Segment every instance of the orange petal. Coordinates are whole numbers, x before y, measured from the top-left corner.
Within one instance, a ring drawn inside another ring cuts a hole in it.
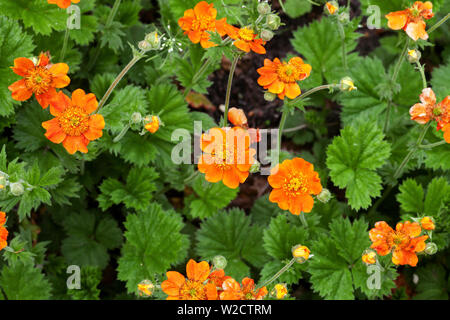
[[[223,170],[219,169],[216,165],[208,165],[208,167],[205,173],[205,178],[208,182],[215,183],[221,181],[223,178]]]
[[[286,84],[285,91],[286,96],[290,99],[294,99],[295,98],[301,94],[301,91],[299,85],[296,83],[288,83],[290,84]]]
[[[217,12],[214,8],[213,10],[213,4],[209,4],[205,1],[202,1],[198,3],[197,4],[194,8],[195,16],[196,14],[197,18],[204,16],[210,17],[214,19],[216,18]],[[214,11],[215,11],[215,15],[214,16]]]
[[[210,267],[208,263],[209,262],[204,261],[197,263],[192,259],[190,259],[186,266],[186,272],[188,279],[203,282],[207,279],[210,273]]]
[[[58,144],[62,142],[66,137],[66,135],[62,130],[59,124],[59,119],[55,118],[48,121],[42,123],[42,127],[46,129],[45,137],[46,137],[51,141],[54,143]]]
[[[81,89],[76,89],[72,94],[72,104],[76,106],[82,107],[85,106],[86,102],[86,96],[85,91]]]
[[[50,113],[55,117],[60,115],[65,109],[69,107],[72,103],[69,97],[65,95],[62,91],[59,91],[56,95],[50,102]]]
[[[267,86],[274,82],[278,77],[276,73],[265,73],[259,77],[257,81],[260,86]]]
[[[436,98],[435,94],[431,88],[426,88],[422,90],[422,92],[420,96],[420,100],[423,104],[433,106],[436,104]]]
[[[24,77],[28,75],[29,70],[31,70],[35,68],[34,64],[30,59],[21,57],[22,58],[16,58],[14,61],[14,67],[12,67],[13,72],[20,76]]]
[[[240,182],[240,178],[234,168],[233,169],[225,170],[223,176],[223,184],[232,189],[235,189],[239,187]]]
[[[101,137],[102,135],[102,131],[105,126],[105,122],[103,116],[98,114],[95,114],[89,117],[89,125],[88,130],[83,133],[84,136],[89,140],[95,140]]]
[[[403,28],[407,22],[408,17],[408,13],[407,10],[402,10],[404,11],[399,11],[390,13],[385,16],[388,20],[388,27],[394,30],[398,30]]]
[[[276,94],[280,94],[280,93],[284,92],[285,86],[285,84],[279,80],[277,78],[268,88],[269,92]]]
[[[183,275],[178,272],[174,271],[168,271],[166,274],[168,280],[178,287],[181,287],[185,282],[185,278]]]
[[[411,118],[411,120],[415,121],[420,124],[426,124],[431,118],[429,112],[428,114],[428,109],[425,105],[418,103],[411,107],[409,111]]]
[[[88,140],[83,136],[67,136],[65,140],[63,142],[63,147],[69,152],[67,153],[73,154],[77,151],[79,151],[83,153],[87,153],[88,152],[87,145],[89,144],[89,140]]]
[[[47,92],[39,95],[35,95],[36,99],[43,109],[45,109],[48,107],[52,100],[56,98],[57,97],[57,93],[55,89],[56,88],[50,88]]]
[[[52,74],[57,75],[65,75],[67,74],[69,70],[69,66],[65,63],[56,63],[51,66],[49,70]]]
[[[21,80],[15,82],[7,88],[12,92],[12,98],[17,101],[23,101],[27,100],[31,97],[33,93],[32,90],[27,88],[25,83],[25,79],[21,79]]]
[[[262,44],[262,41],[260,38],[261,41],[256,40],[251,42],[250,45],[250,49],[256,53],[261,54],[266,54],[266,50]]]
[[[425,30],[426,26],[425,22],[421,20],[416,23],[414,22],[409,22],[405,30],[408,36],[415,41],[416,41],[420,38],[424,40],[428,40],[428,35]]]
[[[241,50],[248,53],[250,50],[250,46],[248,42],[242,40],[238,40],[234,42],[234,46],[235,46]]]
[[[95,94],[91,93],[90,93],[86,95],[85,96],[84,101],[84,105],[82,105],[82,106],[87,113],[89,114],[93,112],[97,109],[98,105],[98,102],[96,97]]]
[[[289,206],[288,200],[283,190],[281,189],[273,189],[269,196],[269,200],[274,203],[277,203],[279,207],[283,210],[288,210]]]

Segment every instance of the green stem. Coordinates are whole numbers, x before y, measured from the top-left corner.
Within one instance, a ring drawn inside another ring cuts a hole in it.
[[[421,61],[417,61],[416,63],[421,75],[423,83],[423,87],[424,89],[427,88],[427,82],[424,70],[424,66],[419,62]]]
[[[431,124],[430,120],[423,128],[422,132],[417,141],[415,145],[410,151],[399,166],[394,174],[394,179],[397,180],[401,175],[404,168],[411,159],[421,144]]]
[[[296,262],[296,258],[293,258],[281,269],[272,277],[268,280],[266,281],[260,286],[261,288],[269,285],[277,279],[286,271]]]
[[[342,56],[343,66],[345,70],[348,70],[347,60],[346,53],[345,32],[344,28],[340,22],[338,20],[338,27],[341,38],[341,42]]]
[[[129,125],[131,124],[127,124],[122,130],[119,134],[119,135],[114,138],[113,141],[115,143],[121,140],[126,133],[127,133],[131,126]]]
[[[450,17],[450,13],[449,13],[445,16],[439,21],[430,28],[427,32],[429,34],[435,30],[448,20]]]
[[[288,113],[286,106],[283,106],[282,114],[279,126],[278,133],[278,143],[277,147],[278,153],[278,157],[280,156],[281,148],[282,135],[287,117],[287,113]]]
[[[421,149],[431,149],[437,146],[443,145],[447,143],[445,140],[440,141],[435,143],[424,145],[419,145],[418,147]]]
[[[308,228],[308,224],[305,217],[305,213],[301,212],[299,216],[302,223],[305,228]]]
[[[105,25],[105,29],[109,28],[114,20],[116,14],[120,5],[121,1],[122,0],[115,0],[115,1],[106,21]],[[90,61],[87,67],[88,71],[92,69],[92,68],[95,64],[100,54],[100,42],[99,40],[95,49],[93,58]]]
[[[212,59],[207,59],[203,64],[196,74],[193,77],[191,83],[188,87],[186,87],[183,94],[185,98],[188,95],[192,88],[197,82],[198,80],[203,74],[210,65],[212,61],[210,60]]]
[[[289,102],[289,104],[294,104],[301,100],[318,91],[326,89],[329,89],[340,86],[338,85],[332,84],[328,84],[326,85],[322,85],[311,89],[302,94],[296,98]]]
[[[143,56],[144,55],[135,55],[133,58],[124,68],[119,74],[110,86],[105,94],[100,101],[96,112],[99,112],[101,108],[102,108],[113,91],[117,85],[124,76]]]
[[[236,67],[239,60],[239,56],[236,56],[233,61],[231,67],[228,79],[226,95],[225,104],[224,116],[223,120],[222,127],[226,127],[228,123],[228,112],[230,100],[232,83]]]
[[[69,36],[70,30],[66,25],[65,35],[64,37],[63,46],[60,55],[60,61],[62,62],[64,60],[67,48]]]

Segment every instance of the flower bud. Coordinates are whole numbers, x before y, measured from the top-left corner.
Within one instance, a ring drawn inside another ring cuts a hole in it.
[[[340,80],[340,90],[343,91],[350,91],[357,90],[357,86],[356,88],[353,81],[350,77],[345,77]]]
[[[22,184],[23,183],[17,182],[10,184],[10,189],[11,193],[15,196],[21,196],[24,192],[24,188]]]
[[[1,173],[0,174],[0,190],[5,188],[6,182],[7,182],[6,177],[6,176]]]
[[[138,43],[138,48],[141,50],[146,51],[150,50],[150,45],[147,41],[143,40]]]
[[[376,257],[377,255],[375,251],[368,249],[363,253],[362,258],[363,263],[367,264],[365,265],[375,264],[376,262]]]
[[[330,1],[326,3],[324,9],[325,12],[330,15],[334,15],[339,9],[339,4],[335,1]]]
[[[145,129],[149,131],[149,132],[153,134],[158,131],[160,123],[159,117],[157,116],[153,116],[152,115],[151,120],[147,117],[144,119],[147,121],[151,121],[145,125]]]
[[[255,160],[255,161],[251,166],[249,170],[250,173],[256,173],[260,171],[260,162],[259,162]]]
[[[323,188],[321,192],[317,195],[317,199],[323,203],[327,203],[331,198],[332,196],[329,190],[325,188]]]
[[[410,49],[412,50],[408,50],[407,54],[407,58],[410,63],[414,64],[418,62],[420,62],[419,61],[421,57],[421,52],[416,49]]]
[[[350,21],[350,17],[348,12],[345,11],[341,13],[338,16],[338,21],[342,23],[342,24],[346,24]]]
[[[297,245],[292,248],[292,254],[295,259],[296,257],[297,262],[299,263],[303,263],[307,260],[308,260],[310,254],[310,250],[305,246],[299,245]]]
[[[279,283],[275,285],[273,290],[271,291],[271,295],[275,297],[277,298],[275,299],[282,299],[286,296],[288,292],[286,284],[283,284]]]
[[[258,4],[257,9],[258,13],[261,15],[266,15],[270,13],[271,13],[271,6],[266,2],[262,2]]]
[[[281,19],[278,15],[274,14],[271,14],[267,16],[266,22],[268,26],[271,30],[278,30],[281,25]]]
[[[433,230],[435,229],[435,225],[434,220],[432,217],[426,216],[420,220],[420,223],[423,229],[428,230]]]
[[[267,42],[271,40],[272,40],[273,36],[274,38],[274,33],[272,31],[265,29],[264,28],[261,32],[260,36],[263,41],[267,41]]]
[[[153,293],[155,287],[151,281],[149,280],[142,280],[138,285],[138,290],[139,296],[144,297],[150,297]]]
[[[213,264],[216,269],[225,269],[225,268],[227,265],[227,260],[224,256],[218,255],[213,258]]]
[[[157,50],[159,49],[161,44],[161,40],[157,32],[157,30],[146,35],[145,40],[150,46],[150,50]]]
[[[131,121],[133,124],[137,124],[141,122],[142,121],[142,117],[141,113],[137,112],[134,112],[131,117]]]
[[[264,95],[264,99],[269,102],[271,102],[275,100],[277,96],[277,95],[272,93],[268,91],[266,91]]]
[[[426,244],[426,246],[425,250],[424,250],[426,254],[431,255],[435,254],[438,250],[438,248],[436,244],[432,242],[430,242]]]

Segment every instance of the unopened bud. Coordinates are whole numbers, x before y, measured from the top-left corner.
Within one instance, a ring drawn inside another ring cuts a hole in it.
[[[227,260],[224,256],[218,255],[213,258],[213,264],[216,269],[225,269],[225,268],[227,265]]]
[[[327,203],[331,198],[332,197],[331,193],[328,189],[324,188],[323,188],[321,192],[317,195],[317,199],[323,203]]]
[[[375,251],[368,249],[363,253],[362,258],[363,263],[364,263],[367,265],[375,264],[376,262],[376,257],[377,255]]]
[[[17,182],[10,184],[10,189],[11,193],[15,196],[21,196],[24,192],[24,188],[22,184],[23,183]]]
[[[141,122],[142,121],[142,117],[141,113],[137,112],[134,112],[131,117],[131,121],[133,124],[137,124]]]
[[[256,173],[260,171],[261,164],[259,163],[261,162],[259,162],[255,160],[255,161],[251,166],[249,170],[250,173]]]
[[[258,4],[257,9],[258,13],[261,15],[266,15],[270,13],[271,11],[271,6],[266,2],[262,2]]]
[[[350,91],[357,90],[357,88],[354,84],[353,80],[349,77],[345,77],[340,80],[340,90],[343,91]]]
[[[410,63],[414,64],[418,62],[420,62],[419,61],[421,57],[421,52],[416,49],[410,49],[412,50],[408,50],[407,58]]]
[[[274,14],[271,14],[267,16],[266,22],[268,26],[271,30],[278,30],[281,25],[281,19],[278,15]]]
[[[272,93],[268,91],[266,93],[265,91],[264,98],[265,100],[269,102],[271,102],[275,100],[277,96],[277,95]]]
[[[138,47],[140,50],[147,51],[151,49],[150,45],[147,41],[143,40],[138,43]]]
[[[326,13],[330,15],[334,15],[339,9],[339,4],[335,1],[330,1],[326,3],[324,8]]]
[[[271,295],[277,299],[282,299],[286,296],[288,292],[286,284],[282,284],[280,283],[275,285],[273,290],[271,291]]]
[[[429,255],[434,255],[438,250],[438,248],[436,244],[432,242],[430,242],[426,244],[425,253]]]
[[[299,245],[297,245],[292,248],[292,254],[295,259],[296,257],[297,262],[299,263],[303,263],[307,260],[308,260],[310,254],[310,250],[305,246]]]
[[[161,40],[159,36],[157,30],[146,35],[145,40],[145,41],[149,43],[150,47],[150,50],[157,50],[159,49],[161,44]]]
[[[138,290],[139,296],[144,297],[148,297],[152,296],[155,287],[151,281],[149,280],[142,280],[138,285]]]
[[[345,12],[340,13],[338,16],[338,21],[342,23],[343,24],[347,24],[350,20],[350,18],[349,13],[344,11]]]
[[[423,229],[428,230],[433,230],[435,229],[435,225],[434,220],[432,217],[426,216],[420,220],[420,223]]]
[[[265,29],[264,28],[261,32],[260,36],[263,41],[268,41],[272,40],[273,36],[274,38],[274,33],[272,31]]]

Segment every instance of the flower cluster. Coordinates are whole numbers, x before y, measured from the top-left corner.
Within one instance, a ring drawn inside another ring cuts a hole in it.
[[[434,15],[432,11],[433,4],[429,1],[424,2],[416,1],[410,8],[400,11],[392,12],[386,15],[386,17],[388,20],[388,27],[394,30],[402,29],[406,32],[409,37],[415,41],[419,39],[428,40],[428,35],[425,29],[426,25],[424,19],[431,19]]]
[[[191,259],[186,266],[186,272],[187,278],[178,272],[169,270],[166,274],[167,278],[161,285],[161,289],[168,295],[167,300],[262,300],[267,294],[267,287],[257,288],[253,279],[248,278],[244,278],[241,285],[233,278],[226,276],[223,269],[213,270],[207,262],[203,261],[198,263]]]
[[[397,265],[409,265],[414,267],[417,265],[418,261],[417,253],[424,251],[426,247],[425,241],[430,237],[427,235],[421,235],[422,229],[419,223],[407,221],[403,223],[398,223],[395,230],[390,227],[385,221],[380,221],[375,224],[375,228],[371,229],[369,233],[369,236],[372,242],[371,248],[375,250],[379,255],[384,256],[392,252],[392,262]],[[363,262],[372,262],[374,258],[373,255],[368,257],[363,256]]]
[[[442,130],[444,133],[444,138],[447,143],[450,143],[450,96],[448,96],[441,101],[440,103],[436,103],[436,96],[431,88],[424,88],[420,96],[420,101],[422,102],[416,104],[411,107],[409,112],[412,120],[413,120],[420,124],[425,124],[432,120],[437,121],[437,130]]]
[[[0,211],[0,250],[4,249],[7,245],[7,242],[8,232],[5,226],[6,220],[6,216],[5,212]]]
[[[41,124],[46,131],[45,136],[54,143],[62,143],[63,147],[72,155],[77,151],[84,153],[88,152],[87,145],[93,140],[100,138],[105,124],[103,116],[98,114],[90,115],[97,109],[98,103],[94,94],[85,94],[84,90],[78,89],[73,92],[71,98],[67,97],[62,91],[57,92],[56,89],[63,88],[70,84],[70,79],[67,75],[69,68],[67,64],[63,63],[51,64],[49,53],[41,53],[36,63],[29,59],[21,57],[14,60],[13,72],[22,77],[22,79],[17,81],[8,87],[12,94],[12,98],[18,101],[23,101],[27,100],[34,94],[40,105],[45,109],[50,105],[50,113],[54,118]]]

